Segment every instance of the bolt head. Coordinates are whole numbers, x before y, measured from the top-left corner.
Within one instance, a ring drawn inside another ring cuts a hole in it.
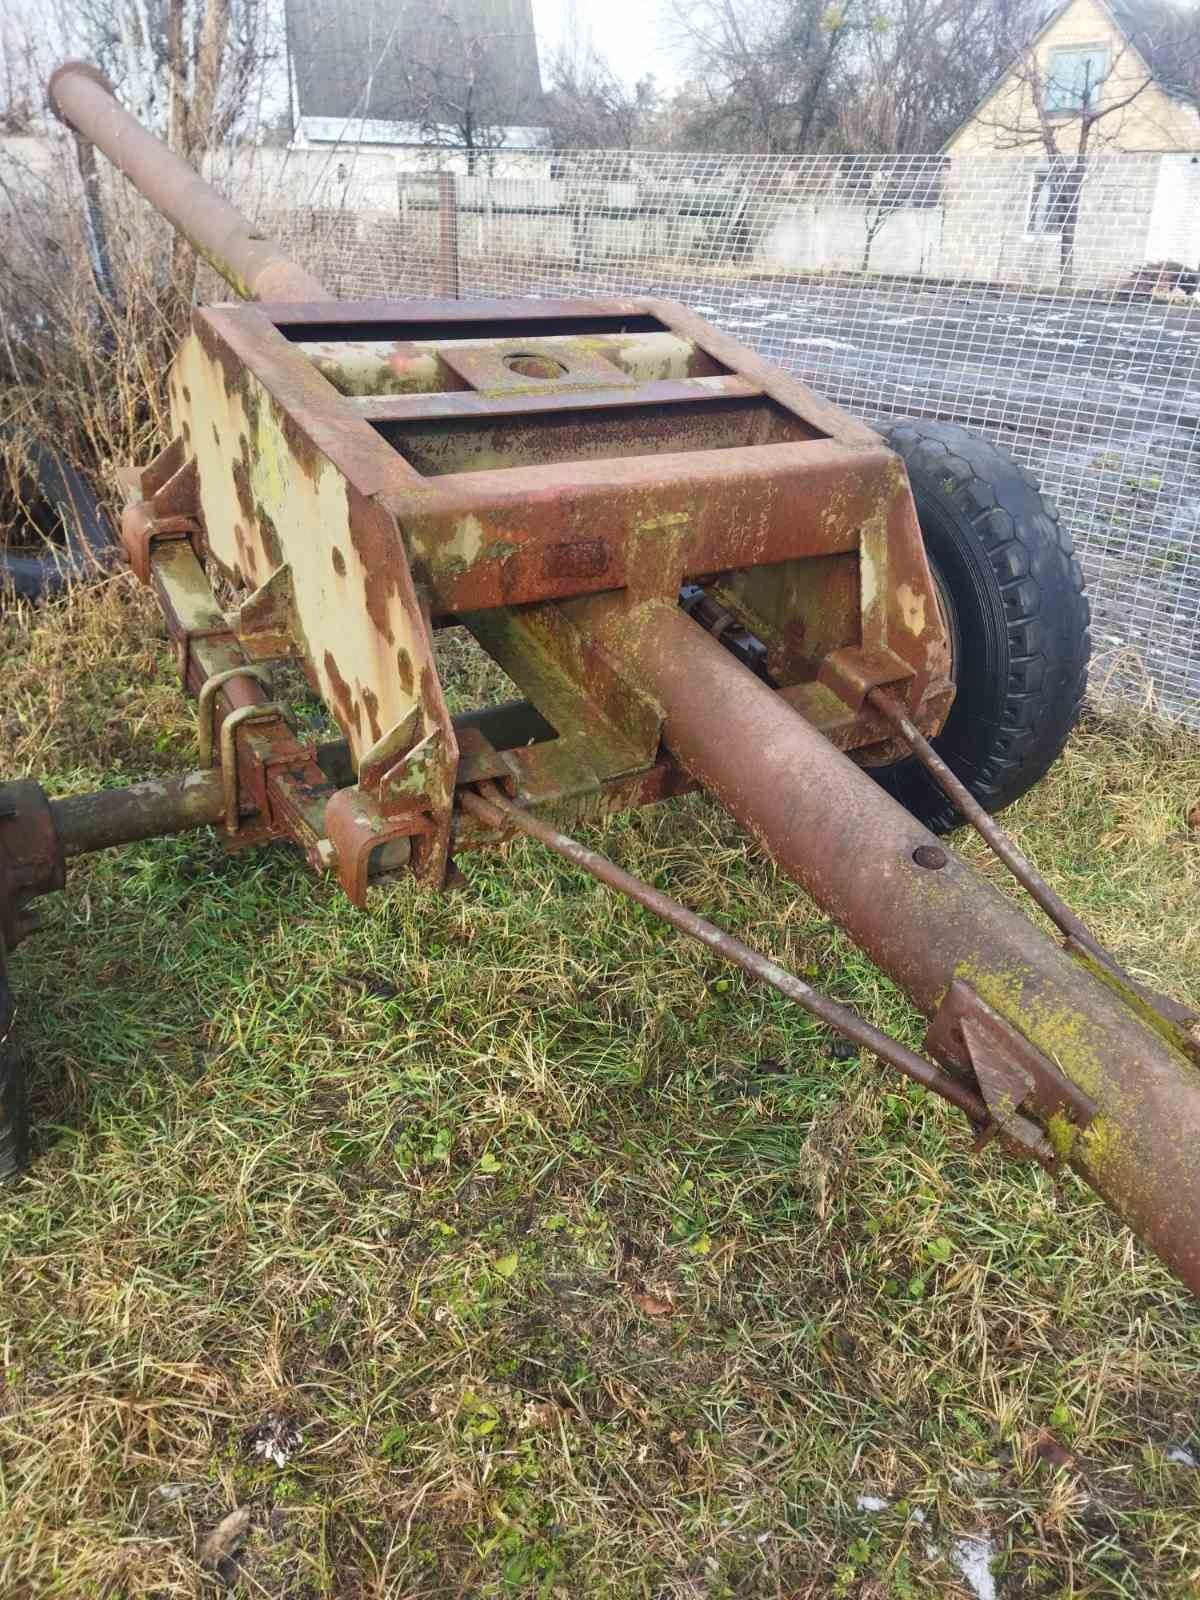
[[[937,870],[942,868],[947,864],[948,858],[947,854],[941,847],[933,845],[921,845],[914,850],[912,858],[916,865],[928,870]]]

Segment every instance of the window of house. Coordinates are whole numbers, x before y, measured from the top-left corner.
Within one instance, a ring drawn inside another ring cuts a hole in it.
[[[1066,205],[1065,174],[1057,169],[1045,168],[1034,173],[1031,182],[1026,230],[1027,235],[1059,234],[1062,230]]]
[[[1095,104],[1097,89],[1110,70],[1110,51],[1107,45],[1088,46],[1056,49],[1050,51],[1045,75],[1044,96],[1045,109],[1050,112],[1077,112]]]

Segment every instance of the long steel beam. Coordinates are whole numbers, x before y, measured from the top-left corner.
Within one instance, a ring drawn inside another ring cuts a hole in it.
[[[52,109],[68,125],[103,151],[106,156],[244,299],[311,302],[332,299],[324,285],[256,231],[253,223],[222,198],[187,164],[144,128],[119,105],[107,80],[95,67],[83,62],[65,62],[49,79],[48,95]]]
[[[1200,1071],[1172,1041],[1171,1028],[1033,926],[1014,903],[967,865],[681,610],[656,603],[629,609],[617,601],[576,602],[575,615],[624,660],[665,712],[663,740],[672,754],[905,992],[932,1019],[957,982],[970,988],[1095,1103],[1098,1113],[1084,1130],[1060,1125],[1061,1155],[1196,1293],[1200,1292]]]

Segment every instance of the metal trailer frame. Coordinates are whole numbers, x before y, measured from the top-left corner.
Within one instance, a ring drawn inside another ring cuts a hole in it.
[[[954,696],[950,637],[902,463],[874,433],[679,306],[661,300],[337,302],[126,115],[95,70],[68,63],[50,81],[55,110],[106,152],[251,304],[199,307],[169,375],[172,441],[150,466],[127,473],[122,540],[134,573],[155,590],[174,642],[182,683],[197,699],[201,770],[174,781],[52,802],[29,780],[0,788],[0,928],[9,949],[22,935],[27,901],[63,884],[69,855],[187,827],[220,825],[231,848],[288,838],[362,906],[373,878],[405,870],[441,886],[457,852],[527,832],[727,957],[965,1112],[977,1137],[1053,1168],[1069,1162],[1196,1293],[1200,1291],[1200,1052],[1195,1014],[1133,982],[1053,893],[931,748]],[[733,938],[558,830],[562,823],[668,798],[698,784],[707,788],[900,986],[930,1021],[922,1057]],[[914,753],[1065,934],[1063,943],[1041,931],[871,780],[864,767]],[[437,678],[432,630],[453,620],[464,624],[520,687],[524,701],[451,718]],[[270,690],[269,663],[300,662],[343,737],[322,746],[299,734]]]

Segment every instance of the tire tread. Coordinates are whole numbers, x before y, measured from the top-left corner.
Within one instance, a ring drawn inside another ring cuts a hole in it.
[[[1090,615],[1080,567],[1054,505],[1040,491],[1033,475],[994,445],[953,423],[903,421],[883,427],[886,442],[905,459],[919,500],[922,483],[940,493],[957,520],[968,527],[995,576],[1002,604],[1007,656],[998,716],[977,718],[977,727],[992,726],[996,731],[984,758],[971,763],[973,773],[959,772],[974,795],[991,811],[999,810],[1032,787],[1058,758],[1083,706],[1090,650]],[[943,832],[962,821],[956,810],[939,792],[919,809],[924,822]],[[896,791],[913,785],[888,783]]]

